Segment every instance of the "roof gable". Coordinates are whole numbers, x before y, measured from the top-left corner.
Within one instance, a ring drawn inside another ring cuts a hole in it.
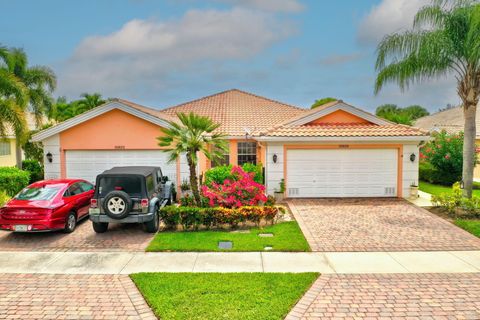
[[[306,125],[329,124],[371,124],[372,122],[353,114],[340,109],[335,111],[321,117],[306,124]]]
[[[89,120],[106,113],[115,109],[117,109],[157,125],[163,127],[170,127],[168,121],[174,121],[175,119],[167,115],[161,114],[161,111],[154,115],[155,110],[128,102],[125,100],[120,100],[113,100],[95,108],[60,123],[54,126],[41,131],[36,134],[32,137],[32,141],[41,141],[49,137],[59,133],[75,126]]]
[[[334,113],[338,111],[343,111],[342,113],[338,113],[335,115],[343,114],[341,115],[349,114],[352,120],[354,116],[357,120],[357,123],[362,120],[368,123],[379,125],[387,125],[392,123],[360,109],[345,103],[341,100],[328,103],[304,113],[299,116],[295,118],[291,119],[283,124],[285,126],[296,126],[305,125],[316,121]]]

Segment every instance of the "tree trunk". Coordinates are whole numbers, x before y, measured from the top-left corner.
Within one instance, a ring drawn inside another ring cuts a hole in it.
[[[196,167],[194,162],[192,159],[190,152],[188,153],[187,154],[187,160],[189,168],[190,176],[190,186],[197,206],[201,206],[201,200],[199,190],[198,180],[196,172]]]
[[[464,133],[463,156],[463,166],[462,179],[464,186],[463,193],[464,197],[471,198],[472,196],[473,178],[473,174],[475,165],[476,135],[476,111],[477,107],[476,104],[470,104],[464,106]]]
[[[17,137],[15,142],[16,146],[15,148],[16,166],[20,169],[22,169],[22,149],[20,141],[18,137]]]

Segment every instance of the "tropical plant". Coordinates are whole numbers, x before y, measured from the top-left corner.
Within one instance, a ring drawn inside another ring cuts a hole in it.
[[[7,78],[0,81],[4,83],[0,86],[4,87],[0,94],[2,101],[5,105],[5,114],[10,116],[10,120],[2,116],[3,121],[12,126],[15,132],[17,146],[16,150],[17,166],[21,169],[21,146],[25,140],[27,129],[25,118],[25,112],[30,110],[35,116],[37,126],[41,125],[44,116],[49,116],[53,114],[53,104],[52,93],[56,86],[56,77],[54,73],[50,68],[43,66],[29,66],[27,56],[23,49],[2,47],[0,50],[0,57],[3,62],[0,67],[3,70],[1,74]],[[18,94],[18,89],[12,91],[12,81],[17,83],[17,89],[21,83],[23,93],[21,97]]]
[[[375,112],[377,116],[396,123],[403,124],[411,125],[413,121],[419,118],[430,114],[425,108],[418,105],[413,105],[405,108],[401,108],[394,104],[385,104],[378,107]]]
[[[313,109],[330,102],[337,101],[337,99],[335,98],[330,97],[326,97],[317,100],[312,104],[311,109]]]
[[[103,99],[100,93],[94,93],[92,94],[84,93],[80,95],[83,98],[77,101],[76,110],[76,114],[79,114],[85,112],[105,103],[107,101]]]
[[[227,152],[227,142],[223,133],[214,132],[219,128],[220,124],[215,123],[208,117],[196,115],[192,112],[188,114],[182,113],[177,113],[180,123],[173,121],[169,121],[169,128],[161,128],[163,135],[157,138],[159,142],[158,145],[162,147],[168,147],[162,151],[169,153],[169,161],[173,162],[183,155],[186,155],[190,177],[190,185],[196,204],[200,207],[201,201],[198,179],[196,169],[198,161],[198,153],[201,152],[210,160],[214,160],[223,156],[223,153]]]
[[[86,93],[83,93],[80,99],[69,102],[67,100],[64,96],[57,98],[55,105],[55,111],[52,117],[55,121],[60,122],[67,120],[73,117],[82,113],[90,110],[96,107],[105,103],[108,99],[106,100],[102,98],[101,94],[97,93],[90,94]]]
[[[205,185],[210,186],[214,183],[221,184],[227,179],[234,180],[234,174],[232,171],[233,165],[223,165],[221,166],[217,166],[206,171],[205,174]],[[261,184],[263,183],[263,171],[262,166],[263,165],[259,164],[246,163],[241,166],[244,171],[254,174],[254,181]]]
[[[408,88],[411,84],[442,77],[453,73],[457,81],[457,92],[463,104],[465,122],[464,124],[463,165],[462,177],[464,184],[464,196],[471,198],[472,192],[476,130],[475,119],[480,90],[480,6],[476,0],[433,0],[430,4],[420,9],[415,16],[412,29],[401,33],[394,33],[385,37],[378,46],[376,68],[378,72],[375,84],[375,93],[379,92],[386,84],[392,82],[397,83],[402,90]]]

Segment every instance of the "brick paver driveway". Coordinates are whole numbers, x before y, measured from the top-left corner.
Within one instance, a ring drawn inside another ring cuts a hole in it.
[[[480,250],[480,240],[463,230],[423,209],[417,207],[402,199],[295,199],[287,201],[313,251],[426,251],[449,250]]]
[[[476,274],[431,274],[347,275],[331,275],[321,276],[307,293],[292,310],[286,320],[303,319],[417,319],[480,319],[480,274]]]
[[[75,231],[70,234],[65,234],[61,232],[41,233],[13,233],[5,231],[0,231],[0,251],[143,251],[154,236],[152,234],[146,233],[142,230],[141,225],[133,224],[110,224],[108,232],[101,234],[97,234],[93,231],[91,221],[85,220],[80,223]]]
[[[90,320],[101,319],[119,320],[124,319],[139,319],[152,320],[156,318],[133,283],[128,276],[108,275],[51,275],[29,274],[0,274],[0,319],[86,319]]]

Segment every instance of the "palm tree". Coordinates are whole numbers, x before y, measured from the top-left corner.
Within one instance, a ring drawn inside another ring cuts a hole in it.
[[[442,77],[453,73],[457,81],[457,92],[463,104],[464,123],[463,168],[462,178],[464,183],[464,196],[471,197],[472,193],[473,171],[475,163],[475,145],[476,127],[475,120],[480,91],[480,5],[474,0],[433,0],[431,4],[422,8],[417,12],[412,29],[401,33],[395,33],[387,36],[382,40],[377,49],[376,69],[378,72],[375,85],[375,93],[379,92],[385,84],[392,82],[397,83],[402,90],[408,88],[410,84]]]
[[[0,57],[4,63],[1,66],[2,73],[15,80],[19,86],[21,83],[24,93],[21,99],[12,92],[7,92],[3,94],[4,101],[9,101],[10,108],[16,115],[16,123],[10,122],[14,129],[17,143],[16,152],[17,166],[21,169],[21,146],[24,139],[26,131],[28,130],[25,119],[25,113],[27,110],[33,112],[38,126],[42,125],[43,116],[52,114],[53,100],[51,95],[56,86],[56,76],[50,68],[42,66],[29,66],[27,56],[22,49],[14,48],[8,49],[2,46]]]
[[[94,93],[92,94],[85,93],[81,94],[82,99],[78,101],[76,113],[79,114],[92,109],[96,107],[105,103],[106,102],[102,97],[100,93]]]
[[[171,128],[161,128],[164,135],[157,138],[161,147],[169,147],[171,148],[163,150],[169,153],[169,161],[172,162],[177,160],[181,155],[185,154],[189,168],[191,189],[197,205],[201,205],[198,180],[196,171],[196,167],[198,162],[198,153],[201,152],[210,160],[215,160],[221,158],[223,153],[227,151],[227,142],[223,134],[214,132],[220,125],[213,122],[210,118],[189,113],[188,115],[183,113],[177,113],[180,123],[173,121],[169,122]]]

